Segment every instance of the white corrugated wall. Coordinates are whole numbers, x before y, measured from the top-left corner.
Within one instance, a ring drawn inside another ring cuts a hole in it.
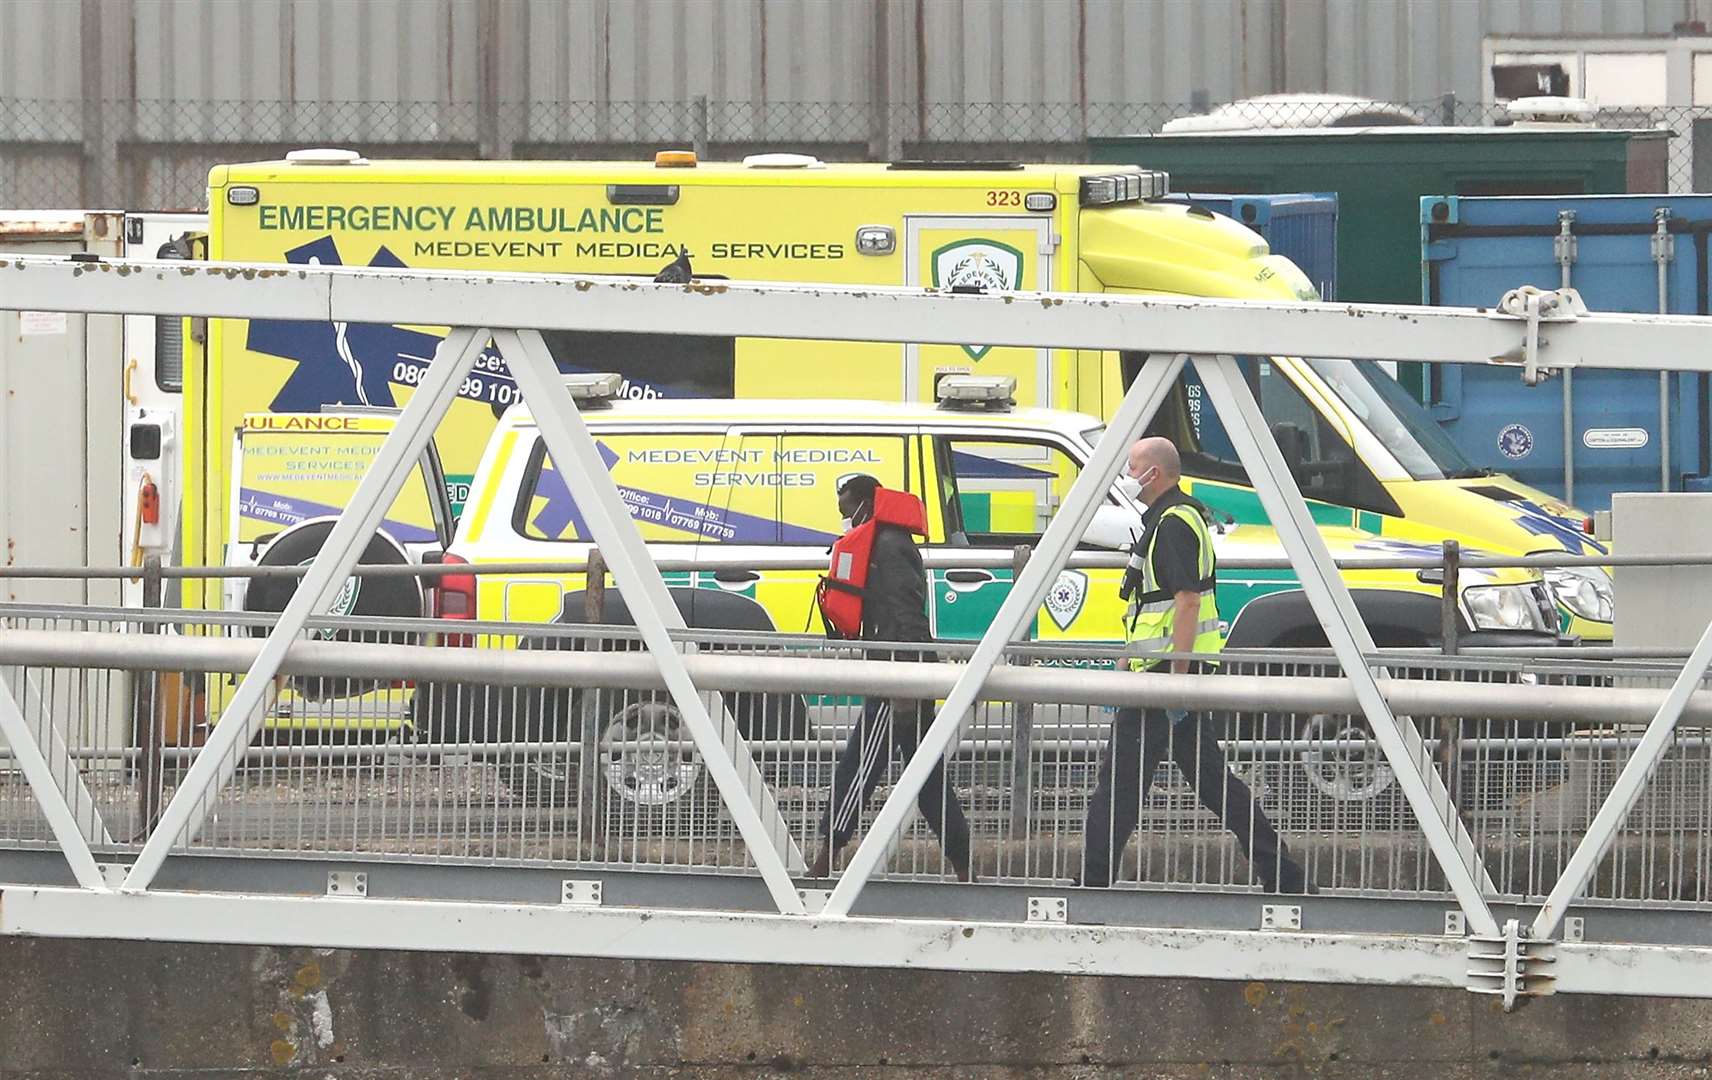
[[[894,153],[914,143],[1025,144],[1069,154],[1085,137],[1146,129],[1200,101],[1212,103],[1278,91],[1334,90],[1421,104],[1451,92],[1472,103],[1483,96],[1482,43],[1487,36],[1668,34],[1682,21],[1712,22],[1712,0],[0,0],[0,205],[101,201],[180,204],[209,163],[311,142],[381,147],[393,153],[561,155],[619,152],[704,140],[712,146],[810,145],[832,154]]]
[[[1281,90],[1336,90],[1419,101],[1451,90],[1468,99],[1481,96],[1480,45],[1486,35],[1663,34],[1685,19],[1712,22],[1712,0],[360,0],[8,0],[0,5],[0,99],[78,100],[86,94],[82,65],[84,26],[99,22],[106,33],[104,95],[179,102],[324,102],[395,106],[397,138],[443,138],[445,118],[401,106],[476,104],[487,80],[497,97],[522,104],[711,100],[735,103],[867,103],[875,99],[875,41],[885,27],[885,98],[895,103],[1050,105],[1187,102],[1200,91],[1215,101]],[[285,122],[267,108],[253,115],[255,141],[267,141]]]

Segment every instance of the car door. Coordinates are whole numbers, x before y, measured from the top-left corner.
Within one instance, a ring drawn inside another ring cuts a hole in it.
[[[854,474],[868,474],[893,490],[913,490],[920,470],[911,464],[911,434],[907,429],[885,425],[831,425],[815,428],[804,425],[788,429],[746,430],[743,446],[750,449],[754,439],[770,439],[770,458],[761,473],[777,498],[777,549],[821,563],[843,530],[836,492],[840,481]],[[814,569],[757,570],[753,594],[767,610],[777,628],[791,633],[825,633],[814,598],[815,591],[824,570],[818,565]]]
[[[1034,548],[1081,467],[1081,458],[1067,444],[1043,434],[971,429],[947,429],[931,433],[926,446],[943,532],[931,541],[954,557],[960,550],[989,557],[1011,557],[1017,547]],[[1120,570],[1066,568],[1059,573],[1026,632],[1030,640],[1122,641],[1122,602],[1117,599]],[[986,630],[1011,587],[1014,572],[1008,567],[934,569],[931,610],[936,636],[948,639],[976,639]]]
[[[714,482],[727,467],[722,462],[730,437],[724,425],[681,429],[591,425],[597,449],[653,558],[683,561],[693,557],[701,544],[736,544],[771,526],[764,518],[755,527],[729,528],[725,516],[732,508]],[[480,508],[462,538],[476,538],[462,554],[479,562],[574,561],[585,558],[594,544],[583,515],[536,430],[528,429],[529,446],[513,452],[522,461],[509,467],[502,488],[517,491],[515,505],[508,508],[509,526],[489,525],[487,511]],[[483,598],[477,607],[484,618],[499,617],[511,621],[550,622],[560,617],[565,595],[585,588],[585,574],[544,573],[496,575],[479,579]],[[680,570],[663,575],[668,585],[689,585],[692,575]]]

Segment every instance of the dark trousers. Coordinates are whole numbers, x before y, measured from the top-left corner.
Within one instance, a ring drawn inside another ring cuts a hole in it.
[[[1284,851],[1277,832],[1246,786],[1232,771],[1219,743],[1215,724],[1203,714],[1194,714],[1174,728],[1163,710],[1119,709],[1089,805],[1084,837],[1083,884],[1108,887],[1125,846],[1137,828],[1140,806],[1162,761],[1169,756],[1193,786],[1202,805],[1220,815],[1224,826],[1234,834],[1263,886],[1288,892],[1302,892],[1306,881],[1301,869]]]
[[[834,853],[848,843],[860,822],[862,810],[885,773],[893,750],[905,761],[916,751],[922,732],[934,715],[924,702],[868,696],[864,701],[862,714],[837,761],[822,830]],[[948,860],[960,871],[970,866],[970,828],[954,789],[946,782],[944,761],[936,762],[918,796],[918,808],[940,841]]]

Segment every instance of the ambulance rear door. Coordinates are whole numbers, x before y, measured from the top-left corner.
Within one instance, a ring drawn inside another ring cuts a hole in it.
[[[183,378],[187,318],[175,315],[124,315],[123,405],[125,417],[121,519],[125,563],[140,564],[146,556],[157,555],[170,566],[181,562],[180,523],[184,453]],[[199,213],[127,213],[124,221],[126,257],[132,259],[206,260],[207,214]],[[129,605],[142,603],[141,579],[121,583],[122,601]],[[181,580],[172,578],[165,585],[165,607],[180,606]],[[205,337],[206,320],[196,320],[192,337]],[[200,340],[191,342],[193,355],[202,356]]]
[[[1056,242],[1050,216],[905,215],[908,286],[992,292],[1049,289]],[[1053,401],[1052,349],[999,347],[973,342],[955,345],[908,345],[905,352],[904,400],[936,401],[936,381],[945,374],[1013,375],[1017,380],[1017,404],[1051,408]]]

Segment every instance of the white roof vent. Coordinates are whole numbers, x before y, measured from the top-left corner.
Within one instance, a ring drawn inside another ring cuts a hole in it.
[[[1597,108],[1584,99],[1564,97],[1538,96],[1514,99],[1507,104],[1507,111],[1514,124],[1563,126],[1588,126],[1596,120]]]
[[[285,159],[289,164],[302,165],[336,166],[347,165],[366,165],[369,161],[356,151],[340,148],[308,148],[288,152]]]
[[[745,156],[742,161],[743,167],[757,169],[796,169],[825,168],[824,163],[812,155],[782,152],[754,154]]]

